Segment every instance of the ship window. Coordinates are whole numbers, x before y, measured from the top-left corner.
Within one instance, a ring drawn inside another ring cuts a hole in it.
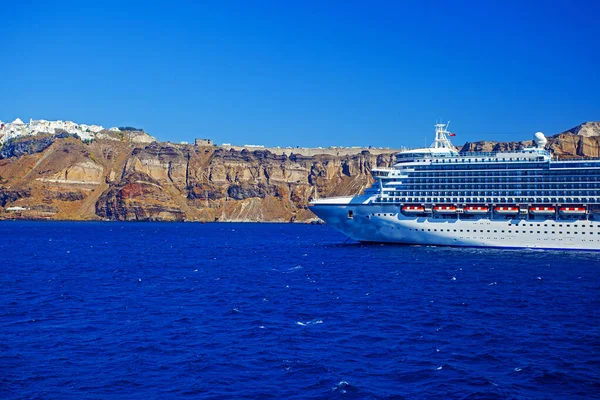
[[[350,210],[348,212],[348,218],[352,219],[353,217],[353,212],[354,211]]]

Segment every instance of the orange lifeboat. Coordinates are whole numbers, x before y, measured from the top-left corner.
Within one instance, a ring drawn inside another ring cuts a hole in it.
[[[485,206],[465,206],[464,209],[464,213],[471,214],[484,214],[488,212],[489,211],[489,207]]]
[[[494,211],[499,214],[509,215],[518,214],[519,212],[519,208],[515,206],[498,206],[494,208]]]
[[[556,210],[555,207],[549,206],[533,206],[529,208],[529,212],[532,214],[537,215],[554,215]]]
[[[564,206],[566,207],[561,207],[559,208],[559,212],[564,215],[584,215],[586,212],[586,208],[581,206]]]
[[[439,205],[433,207],[433,211],[436,213],[456,213],[457,209],[457,207],[453,205]]]
[[[402,208],[402,212],[411,214],[418,213],[423,213],[425,212],[425,208],[422,206],[403,206]]]

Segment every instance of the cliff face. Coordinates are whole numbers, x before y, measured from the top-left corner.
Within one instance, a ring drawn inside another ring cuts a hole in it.
[[[134,149],[124,166],[121,178],[111,182],[110,188],[101,196],[96,205],[96,215],[105,218],[123,220],[182,220],[187,219],[203,221],[305,221],[315,217],[305,207],[316,191],[319,196],[325,196],[357,193],[372,183],[369,170],[378,162],[377,158],[367,153],[342,158],[330,157],[320,157],[300,158],[274,155],[264,151],[227,151],[205,147],[163,145],[155,143],[147,147]],[[392,161],[392,155],[380,157],[379,163],[388,166]]]
[[[562,158],[593,157],[600,157],[600,122],[587,122],[561,133],[547,138],[549,143],[545,147],[553,152],[552,153]],[[517,150],[534,145],[533,141],[509,142],[480,141],[476,142],[468,142],[459,150],[462,152],[481,151],[488,152]]]
[[[319,197],[356,194],[372,184],[370,172],[374,166],[391,166],[394,154],[372,155],[366,152],[349,156],[317,156],[311,157],[275,155],[267,151],[237,151],[187,145],[175,145],[155,142],[143,147],[126,141],[99,140],[86,144],[75,138],[56,138],[46,147],[38,151],[28,151],[18,156],[0,160],[0,207],[22,207],[26,210],[6,211],[1,215],[5,218],[97,219],[119,220],[214,221],[307,221],[315,217],[307,208],[307,203],[316,193]]]
[[[30,137],[6,150],[5,158],[0,160],[0,218],[95,219],[117,220],[206,221],[308,221],[316,218],[307,208],[309,198],[358,194],[373,183],[370,172],[375,166],[388,167],[394,163],[394,153],[374,155],[366,151],[357,154],[340,156],[328,155],[305,156],[295,155],[276,155],[267,151],[227,150],[217,148],[163,143],[140,144],[126,138],[100,138],[88,144],[68,135],[64,137],[54,137],[49,142],[43,137]],[[548,139],[548,147],[561,157],[600,157],[600,124],[577,127]],[[492,151],[517,149],[533,144],[529,142],[477,142],[464,144],[462,151]]]

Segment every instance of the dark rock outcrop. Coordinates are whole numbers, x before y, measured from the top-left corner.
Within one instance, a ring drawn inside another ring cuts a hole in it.
[[[54,136],[48,135],[37,135],[35,136],[21,137],[9,140],[3,144],[0,150],[0,159],[14,157],[19,157],[28,154],[32,154],[42,152],[51,145],[56,140]]]
[[[53,199],[64,201],[73,202],[82,200],[86,197],[83,192],[73,191],[50,191],[52,192],[47,192],[47,196]]]
[[[0,206],[5,207],[9,203],[11,203],[17,200],[22,198],[26,198],[31,196],[30,190],[26,189],[16,190],[0,189]]]
[[[11,139],[5,142],[0,149],[0,159],[3,159],[13,157],[20,157],[24,155],[38,153],[42,152],[53,144],[56,140],[71,137],[79,137],[76,135],[70,134],[66,132],[59,132],[55,135],[47,134],[40,134],[33,136],[24,136]]]

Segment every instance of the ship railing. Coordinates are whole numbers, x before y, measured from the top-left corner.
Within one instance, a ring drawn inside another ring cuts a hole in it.
[[[436,159],[432,162],[441,164],[448,163],[454,164],[461,163],[510,163],[537,162],[541,162],[549,160],[542,157],[542,156],[524,157],[515,158],[497,157],[491,157],[487,159],[478,159],[479,156],[463,156],[462,158],[458,157]],[[485,155],[480,157],[486,157]]]
[[[557,162],[571,162],[590,161],[596,161],[600,160],[600,157],[578,157],[576,158],[563,158],[558,160]]]

